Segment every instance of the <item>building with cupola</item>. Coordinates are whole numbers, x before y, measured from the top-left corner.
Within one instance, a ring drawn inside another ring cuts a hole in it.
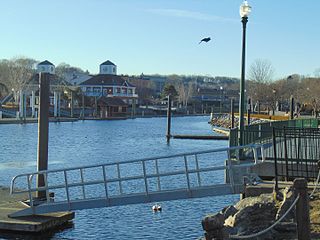
[[[128,106],[135,106],[138,102],[138,96],[136,93],[136,87],[130,83],[122,77],[117,75],[117,67],[114,63],[108,60],[100,64],[99,69],[99,74],[91,76],[89,79],[79,84],[84,95],[88,97],[94,97],[97,103],[98,111],[100,114],[100,118],[121,118],[125,117],[128,113]]]
[[[108,60],[100,64],[100,69],[99,74],[93,76],[80,84],[82,91],[86,96],[93,97],[115,97],[120,99],[127,104],[131,104],[139,97],[136,93],[136,87],[117,74],[117,66],[113,63]]]

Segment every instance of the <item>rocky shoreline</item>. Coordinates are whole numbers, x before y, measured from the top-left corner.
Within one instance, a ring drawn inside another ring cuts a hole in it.
[[[217,127],[225,128],[226,129],[230,129],[231,127],[231,115],[229,114],[221,114],[217,115],[214,115],[211,119],[209,123],[214,126]],[[251,124],[256,124],[269,121],[268,119],[251,118]],[[239,119],[240,118],[236,117],[234,119],[234,125],[235,127],[238,126]]]
[[[228,206],[217,213],[207,215],[202,221],[202,227],[205,232],[204,237],[198,238],[202,240],[225,239],[232,239],[228,236],[237,235],[242,235],[240,236],[250,235],[262,231],[270,226],[281,217],[282,217],[292,204],[294,200],[294,195],[291,187],[288,187],[280,191],[280,194],[276,197],[274,193],[266,193],[256,197],[252,197],[244,198],[234,205]],[[261,236],[248,239],[297,239],[297,234],[294,210],[291,210],[287,216],[277,225],[272,229]],[[320,194],[318,191],[310,201],[311,239],[320,239],[320,221],[319,217],[320,209]]]

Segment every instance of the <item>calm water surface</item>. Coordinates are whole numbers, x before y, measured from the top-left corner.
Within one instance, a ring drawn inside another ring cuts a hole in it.
[[[144,119],[134,119],[119,121],[82,121],[71,123],[50,123],[49,136],[49,169],[53,169],[93,164],[98,164],[172,154],[213,149],[227,146],[227,141],[185,140],[172,139],[170,145],[166,144],[165,134],[166,130],[166,118],[146,118]],[[218,211],[224,206],[232,204],[238,200],[238,196],[225,196],[223,197],[210,197],[198,199],[179,200],[161,203],[163,212],[155,214],[151,211],[152,204],[140,204],[125,206],[85,210],[77,211],[73,227],[42,238],[61,239],[195,239],[203,235],[201,224],[202,217],[208,213]],[[0,125],[1,136],[0,141],[1,146],[0,157],[0,185],[9,186],[11,178],[15,175],[36,170],[37,142],[37,124],[27,124],[25,125]],[[203,117],[180,117],[172,119],[172,132],[176,134],[212,134],[208,123],[209,116]]]

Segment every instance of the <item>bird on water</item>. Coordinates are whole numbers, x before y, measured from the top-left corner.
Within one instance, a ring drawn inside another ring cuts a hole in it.
[[[212,39],[209,37],[205,37],[207,38],[203,38],[199,43],[200,44],[202,42],[208,42]]]

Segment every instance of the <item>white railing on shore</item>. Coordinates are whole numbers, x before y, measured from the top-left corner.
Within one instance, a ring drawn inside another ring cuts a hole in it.
[[[10,190],[12,194],[28,194],[30,204],[28,208],[19,212],[12,214],[12,216],[20,216],[58,211],[72,210],[89,208],[104,207],[129,204],[210,196],[232,194],[238,193],[243,186],[243,175],[248,173],[250,167],[264,161],[264,145],[248,145],[246,146],[226,148],[180,154],[104,164],[43,171],[17,175],[12,180]],[[36,207],[34,194],[39,191],[46,191],[46,201]],[[44,177],[45,187],[36,187],[36,179],[39,175]],[[239,160],[241,154],[251,160],[245,163]],[[220,170],[221,176],[225,175],[225,182],[221,182],[221,177],[217,177]],[[55,193],[54,202],[49,196],[51,191]]]

